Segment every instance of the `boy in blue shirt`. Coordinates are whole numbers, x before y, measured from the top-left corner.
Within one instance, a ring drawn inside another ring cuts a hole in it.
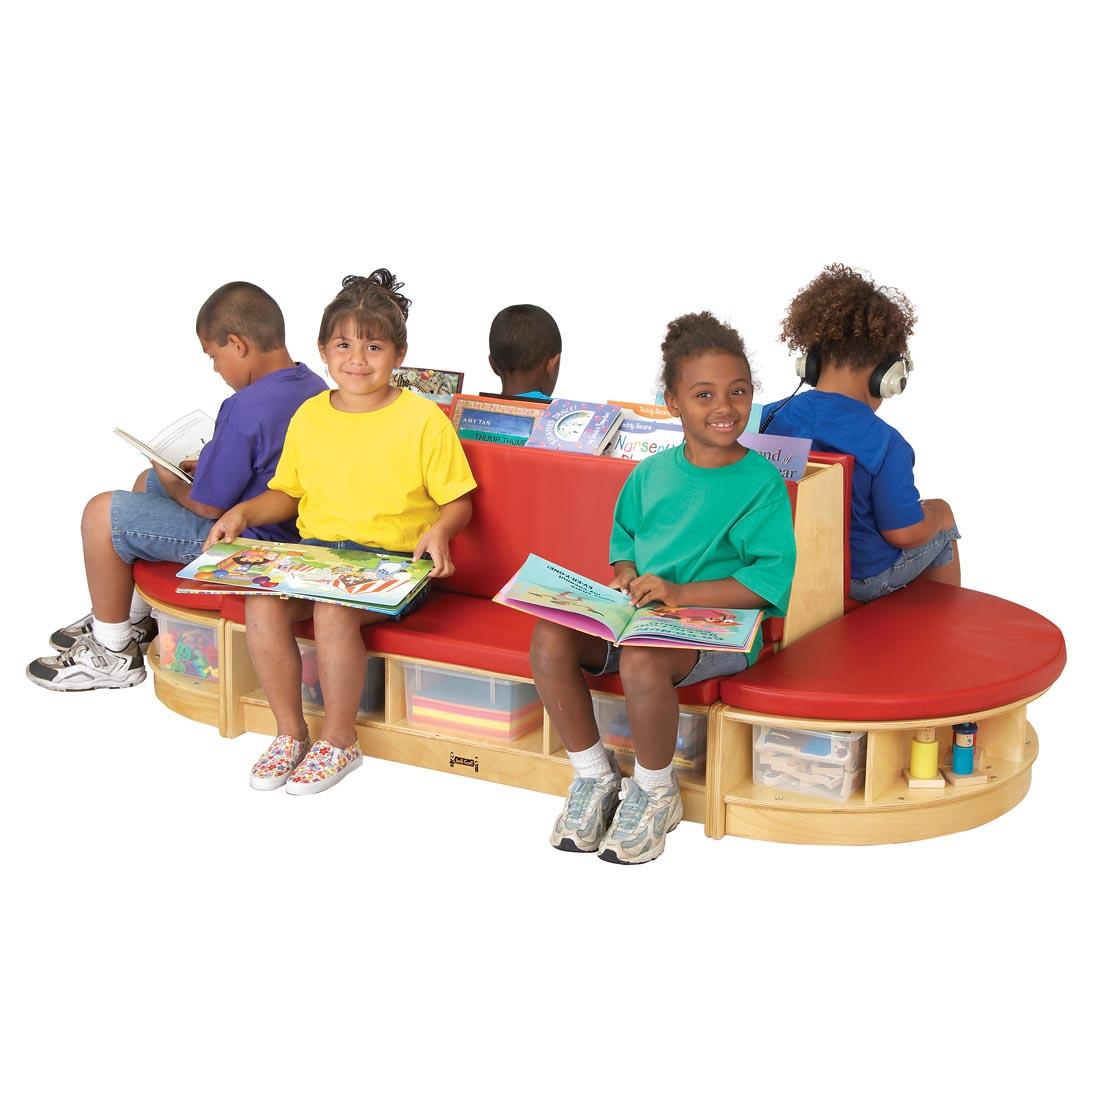
[[[554,319],[544,308],[528,304],[516,304],[501,310],[492,321],[489,337],[489,365],[501,381],[501,395],[549,402],[557,382],[560,365],[562,342],[559,329]]]
[[[815,389],[764,407],[761,423],[764,432],[812,439],[815,450],[852,454],[855,458],[850,527],[851,597],[866,603],[896,590],[919,577],[956,585],[961,581],[957,545],[959,535],[951,508],[944,499],[921,499],[914,484],[914,450],[897,430],[875,415],[883,400],[903,391],[911,368],[907,342],[916,321],[912,306],[904,295],[880,286],[847,266],[831,264],[793,299],[788,309],[780,338],[793,350],[802,351],[798,374]]]
[[[134,590],[132,569],[135,559],[187,563],[200,555],[212,523],[234,504],[264,491],[278,461],[289,420],[301,403],[327,388],[323,380],[302,363],[295,363],[286,350],[284,318],[278,305],[263,289],[246,282],[233,282],[216,290],[199,311],[195,327],[204,352],[212,358],[214,369],[235,392],[220,407],[212,437],[194,464],[191,485],[158,464],[140,474],[132,490],[101,493],[87,503],[81,525],[87,579],[93,607],[92,613],[54,632],[49,641],[59,654],[33,660],[26,670],[29,680],[50,690],[73,691],[134,686],[146,677],[142,653],[157,631],[150,607]],[[293,526],[274,525],[242,532],[249,537],[279,541],[298,541]]]

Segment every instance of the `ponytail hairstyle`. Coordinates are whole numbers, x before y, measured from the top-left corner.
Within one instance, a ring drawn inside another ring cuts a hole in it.
[[[668,324],[666,337],[661,345],[663,361],[661,380],[665,391],[673,391],[678,381],[684,361],[709,352],[725,352],[742,359],[748,364],[748,358],[742,338],[736,330],[720,321],[708,310],[699,313],[682,315]],[[753,378],[754,388],[757,381]]]
[[[386,268],[378,268],[368,276],[349,275],[342,280],[342,289],[324,310],[319,330],[318,343],[323,347],[329,340],[340,323],[346,320],[354,323],[358,338],[389,340],[400,352],[407,347],[406,321],[412,301],[399,292],[404,285]]]
[[[828,266],[790,301],[779,339],[793,351],[805,353],[817,346],[823,364],[843,364],[858,372],[873,368],[889,356],[908,354],[908,338],[912,333],[916,320],[914,308],[905,295],[893,288],[877,286],[870,277],[846,265],[835,263]]]

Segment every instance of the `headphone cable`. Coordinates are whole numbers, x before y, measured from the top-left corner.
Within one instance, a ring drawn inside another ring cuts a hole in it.
[[[759,427],[759,434],[765,434],[768,427],[781,408],[796,396],[805,383],[805,379],[801,379],[797,388],[790,396],[779,403],[768,415]]]

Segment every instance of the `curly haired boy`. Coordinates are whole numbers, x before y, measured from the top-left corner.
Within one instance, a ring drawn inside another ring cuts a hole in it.
[[[956,585],[961,582],[957,543],[959,535],[951,507],[942,499],[921,499],[914,484],[914,451],[901,434],[876,415],[882,401],[903,391],[911,366],[907,344],[916,320],[912,305],[901,292],[876,285],[869,277],[846,266],[834,263],[800,291],[789,305],[779,339],[801,354],[799,373],[814,389],[766,406],[761,420],[765,431],[812,439],[815,450],[852,454],[855,458],[850,529],[851,596],[862,602],[873,601],[920,577]]]

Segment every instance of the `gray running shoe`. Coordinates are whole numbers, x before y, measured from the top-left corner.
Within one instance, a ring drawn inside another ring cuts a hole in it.
[[[121,688],[134,686],[145,679],[146,673],[142,656],[135,641],[131,641],[124,650],[117,652],[104,647],[92,635],[78,639],[66,652],[54,656],[44,657],[31,662],[26,671],[29,679],[40,686],[55,691],[83,691],[101,688]]]
[[[565,805],[555,822],[550,842],[561,851],[591,853],[596,852],[613,816],[618,800],[621,775],[616,761],[612,758],[612,773],[602,778],[587,778],[575,777],[569,788]]]
[[[674,830],[683,818],[683,807],[679,789],[676,784],[653,792],[646,792],[629,777],[622,780],[622,799],[611,825],[599,846],[599,859],[620,864],[639,864],[655,860],[664,851],[666,834]]]
[[[91,636],[92,630],[92,613],[87,615],[73,623],[54,632],[50,638],[49,643],[56,651],[64,653],[80,638]],[[132,640],[136,642],[144,655],[149,645],[158,633],[158,625],[155,618],[150,615],[131,625]]]

